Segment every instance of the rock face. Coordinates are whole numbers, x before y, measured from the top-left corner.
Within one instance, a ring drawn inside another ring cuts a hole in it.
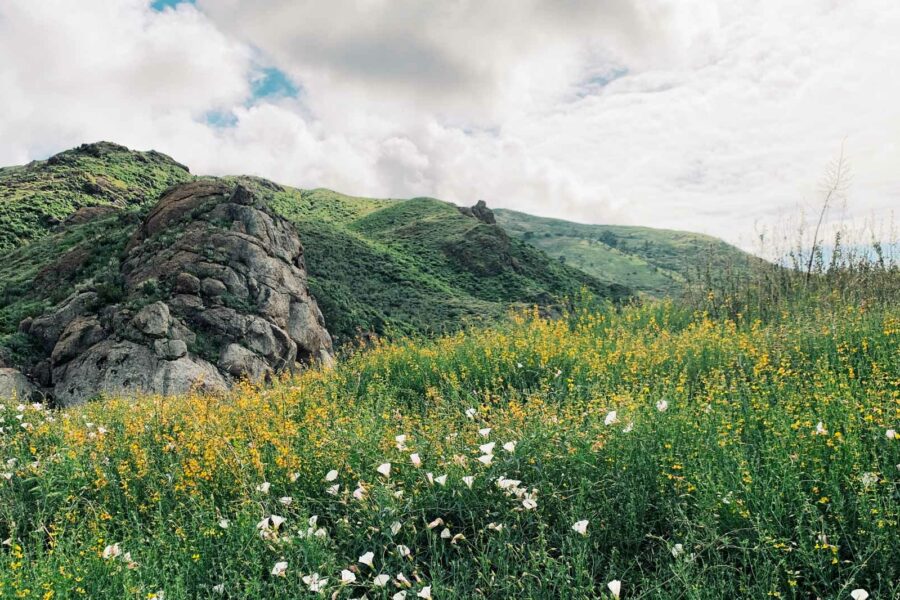
[[[293,225],[275,214],[247,189],[218,182],[196,181],[169,189],[130,239],[121,268],[125,299],[119,304],[105,305],[96,291],[88,289],[72,296],[52,311],[21,325],[49,355],[39,370],[57,404],[71,405],[102,393],[145,392],[167,395],[187,392],[191,389],[218,393],[240,378],[257,380],[313,362],[331,363],[332,343],[317,304],[308,292],[302,246]]]
[[[488,208],[484,200],[478,200],[474,206],[470,207],[459,207],[460,212],[465,215],[475,218],[480,221],[487,224],[496,224],[495,216],[492,210]]]
[[[14,398],[23,402],[29,402],[34,399],[37,389],[28,379],[25,375],[16,369],[10,368],[0,368],[0,399],[6,400]]]

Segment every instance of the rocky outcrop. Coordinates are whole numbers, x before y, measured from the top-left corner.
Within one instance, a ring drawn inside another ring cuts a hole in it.
[[[459,207],[459,211],[463,214],[476,219],[486,224],[496,224],[495,216],[492,210],[488,208],[484,200],[478,200],[474,206],[470,207]]]
[[[87,289],[69,298],[53,310],[21,325],[48,355],[35,371],[60,405],[74,404],[102,393],[136,392],[178,394],[194,389],[218,393],[240,378],[258,380],[314,362],[331,363],[332,343],[317,305],[308,291],[302,245],[292,225],[268,209],[264,202],[242,186],[231,186],[219,181],[198,181],[171,188],[145,218],[128,243],[120,271],[124,287],[121,303],[105,306],[96,290]]]

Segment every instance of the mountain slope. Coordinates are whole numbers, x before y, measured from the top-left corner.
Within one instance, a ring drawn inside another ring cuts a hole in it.
[[[727,269],[742,271],[755,258],[739,249],[711,236],[688,232],[629,226],[581,224],[557,219],[539,217],[511,210],[498,209],[494,211],[497,221],[509,234],[603,281],[619,283],[651,296],[663,296],[681,293],[688,281],[696,281],[707,272],[717,273]]]
[[[584,287],[601,298],[622,299],[631,293],[623,285],[603,283],[574,268],[563,265],[506,234],[503,229],[462,214],[455,205],[434,199],[387,200],[353,197],[322,189],[302,190],[271,184],[257,178],[234,178],[268,198],[272,207],[295,224],[305,245],[310,288],[324,315],[329,328],[338,343],[364,332],[393,333],[439,332],[457,329],[470,319],[497,318],[512,305],[549,305],[563,296],[573,296]]]
[[[103,301],[114,305],[124,296],[120,265],[129,238],[166,188],[192,180],[219,180],[251,189],[274,211],[294,223],[304,247],[309,286],[337,343],[347,342],[359,334],[412,333],[454,330],[469,320],[500,317],[511,305],[551,304],[563,296],[576,294],[584,287],[601,297],[617,299],[630,295],[625,287],[607,284],[549,258],[496,227],[461,214],[455,206],[429,198],[406,201],[352,197],[322,189],[300,190],[253,177],[197,178],[182,165],[158,152],[135,152],[114,144],[104,142],[83,145],[30,165],[0,169],[0,249],[6,250],[6,259],[0,267],[0,361],[26,366],[41,357],[28,336],[18,326],[27,317],[37,317],[86,285],[98,291]]]
[[[122,146],[106,142],[101,142],[82,146],[58,154],[45,161],[34,161],[28,165],[0,168],[0,250],[14,248],[45,235],[80,208],[106,206],[121,208],[138,207],[159,197],[161,192],[172,185],[190,180],[191,176],[187,168],[168,157],[155,151],[133,152]]]

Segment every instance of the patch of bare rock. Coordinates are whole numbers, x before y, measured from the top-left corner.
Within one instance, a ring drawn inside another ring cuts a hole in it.
[[[131,238],[120,268],[124,288],[123,301],[106,305],[97,289],[83,289],[41,316],[22,322],[20,329],[34,338],[47,356],[31,372],[32,383],[11,373],[0,381],[9,387],[35,385],[61,405],[75,405],[99,394],[146,393],[173,395],[195,390],[221,393],[240,378],[259,380],[312,363],[331,363],[333,345],[316,302],[309,292],[301,242],[292,224],[274,213],[248,189],[218,181],[196,181],[171,188],[145,218]]]

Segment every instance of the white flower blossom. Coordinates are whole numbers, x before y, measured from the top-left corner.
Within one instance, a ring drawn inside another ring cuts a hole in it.
[[[367,566],[370,568],[373,568],[374,553],[370,551],[365,553],[358,558],[358,562]]]

